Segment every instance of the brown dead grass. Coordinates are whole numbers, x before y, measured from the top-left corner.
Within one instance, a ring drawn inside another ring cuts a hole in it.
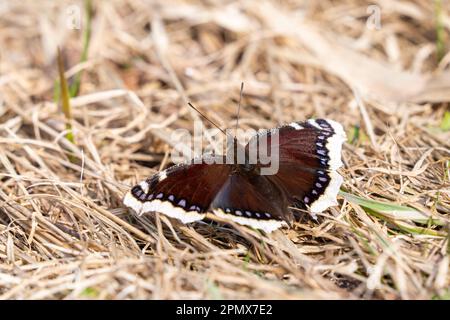
[[[183,299],[219,298],[330,299],[426,299],[449,296],[449,260],[448,237],[408,232],[339,197],[340,205],[320,215],[318,223],[302,215],[292,227],[267,236],[239,226],[207,221],[186,225],[159,215],[135,219],[120,202],[129,187],[165,166],[171,148],[170,133],[177,128],[192,128],[192,121],[199,117],[186,106],[189,99],[222,127],[233,127],[240,82],[246,82],[240,123],[243,128],[269,128],[281,123],[325,116],[341,122],[350,136],[356,125],[361,127],[360,137],[343,148],[345,190],[356,195],[414,207],[428,216],[449,222],[449,133],[438,129],[450,99],[450,52],[438,64],[435,46],[434,3],[416,0],[409,2],[374,1],[381,9],[381,30],[366,28],[368,2],[352,0],[334,1],[95,1],[88,62],[78,64],[82,46],[81,31],[66,28],[67,6],[77,1],[8,1],[0,15],[0,299],[79,298],[114,299],[130,298]],[[80,96],[72,99],[75,146],[65,139],[65,117],[52,98],[57,73],[55,53],[58,45],[64,50],[68,77],[84,69]],[[448,49],[450,24],[449,1],[443,0],[443,24]],[[447,234],[446,227],[429,224],[421,227]]]

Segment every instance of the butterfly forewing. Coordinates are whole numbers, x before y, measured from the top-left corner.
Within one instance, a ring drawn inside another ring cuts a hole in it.
[[[304,122],[292,123],[274,130],[269,130],[259,134],[255,139],[266,138],[270,145],[272,135],[277,134],[279,142],[278,157],[279,164],[277,173],[273,175],[267,175],[268,179],[284,190],[292,205],[309,208],[314,213],[321,212],[330,206],[336,204],[336,196],[342,183],[342,178],[335,170],[342,166],[341,157],[342,144],[345,140],[345,133],[341,125],[331,120],[317,119]]]
[[[216,163],[210,159],[206,159],[206,161],[199,162],[194,160],[190,163],[177,165],[159,173],[133,187],[129,193],[125,196],[124,203],[129,207],[139,214],[150,212],[160,212],[169,216],[180,220],[185,223],[203,219],[212,201],[219,191],[231,172],[231,165]]]

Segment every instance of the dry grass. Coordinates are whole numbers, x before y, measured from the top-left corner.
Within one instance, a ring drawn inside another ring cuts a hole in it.
[[[0,299],[76,298],[113,299],[131,298],[188,299],[213,298],[425,299],[449,297],[449,132],[439,129],[450,99],[450,52],[438,61],[433,1],[256,1],[95,1],[88,61],[78,64],[83,49],[82,30],[67,29],[67,7],[77,1],[28,1],[9,1],[0,10]],[[301,214],[293,228],[266,235],[241,227],[208,221],[186,225],[159,215],[134,219],[120,203],[130,186],[165,166],[171,149],[170,133],[177,128],[192,129],[192,121],[199,117],[186,106],[189,99],[223,127],[233,127],[240,82],[246,82],[240,123],[243,128],[266,128],[290,121],[325,116],[342,122],[352,140],[344,146],[344,190],[354,195],[417,208],[430,221],[420,224],[392,213],[390,219],[339,196],[340,205],[320,215],[318,223]],[[83,70],[80,95],[71,100],[75,145],[68,141],[64,114],[52,98],[57,75],[56,46],[63,48],[69,83],[78,71]],[[368,5],[374,3],[381,7],[381,30],[366,27]],[[449,47],[450,13],[448,0],[443,0],[441,37]]]

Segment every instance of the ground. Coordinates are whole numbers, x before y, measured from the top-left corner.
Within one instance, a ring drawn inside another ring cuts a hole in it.
[[[424,1],[194,1],[92,1],[90,11],[88,1],[28,1],[1,1],[0,13],[0,298],[5,299],[242,299],[449,299],[449,233],[450,61],[450,6],[448,0]],[[344,183],[336,206],[320,214],[317,221],[300,211],[293,226],[268,234],[210,219],[187,225],[160,215],[134,217],[122,204],[122,198],[132,185],[170,165],[173,131],[182,127],[191,131],[198,116],[186,103],[191,101],[221,128],[234,127],[241,80],[245,83],[239,127],[258,129],[322,116],[342,123],[349,137],[342,150]],[[64,87],[58,75],[57,51],[59,46],[71,93],[70,107],[63,107]]]

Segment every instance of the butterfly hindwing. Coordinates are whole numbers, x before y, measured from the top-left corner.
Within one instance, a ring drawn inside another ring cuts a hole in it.
[[[241,172],[232,174],[225,182],[221,189],[214,199],[211,205],[211,209],[213,213],[223,218],[234,221],[240,224],[249,226],[269,232],[279,228],[284,225],[293,218],[287,210],[287,199],[284,198],[284,193],[265,176],[248,174]]]

